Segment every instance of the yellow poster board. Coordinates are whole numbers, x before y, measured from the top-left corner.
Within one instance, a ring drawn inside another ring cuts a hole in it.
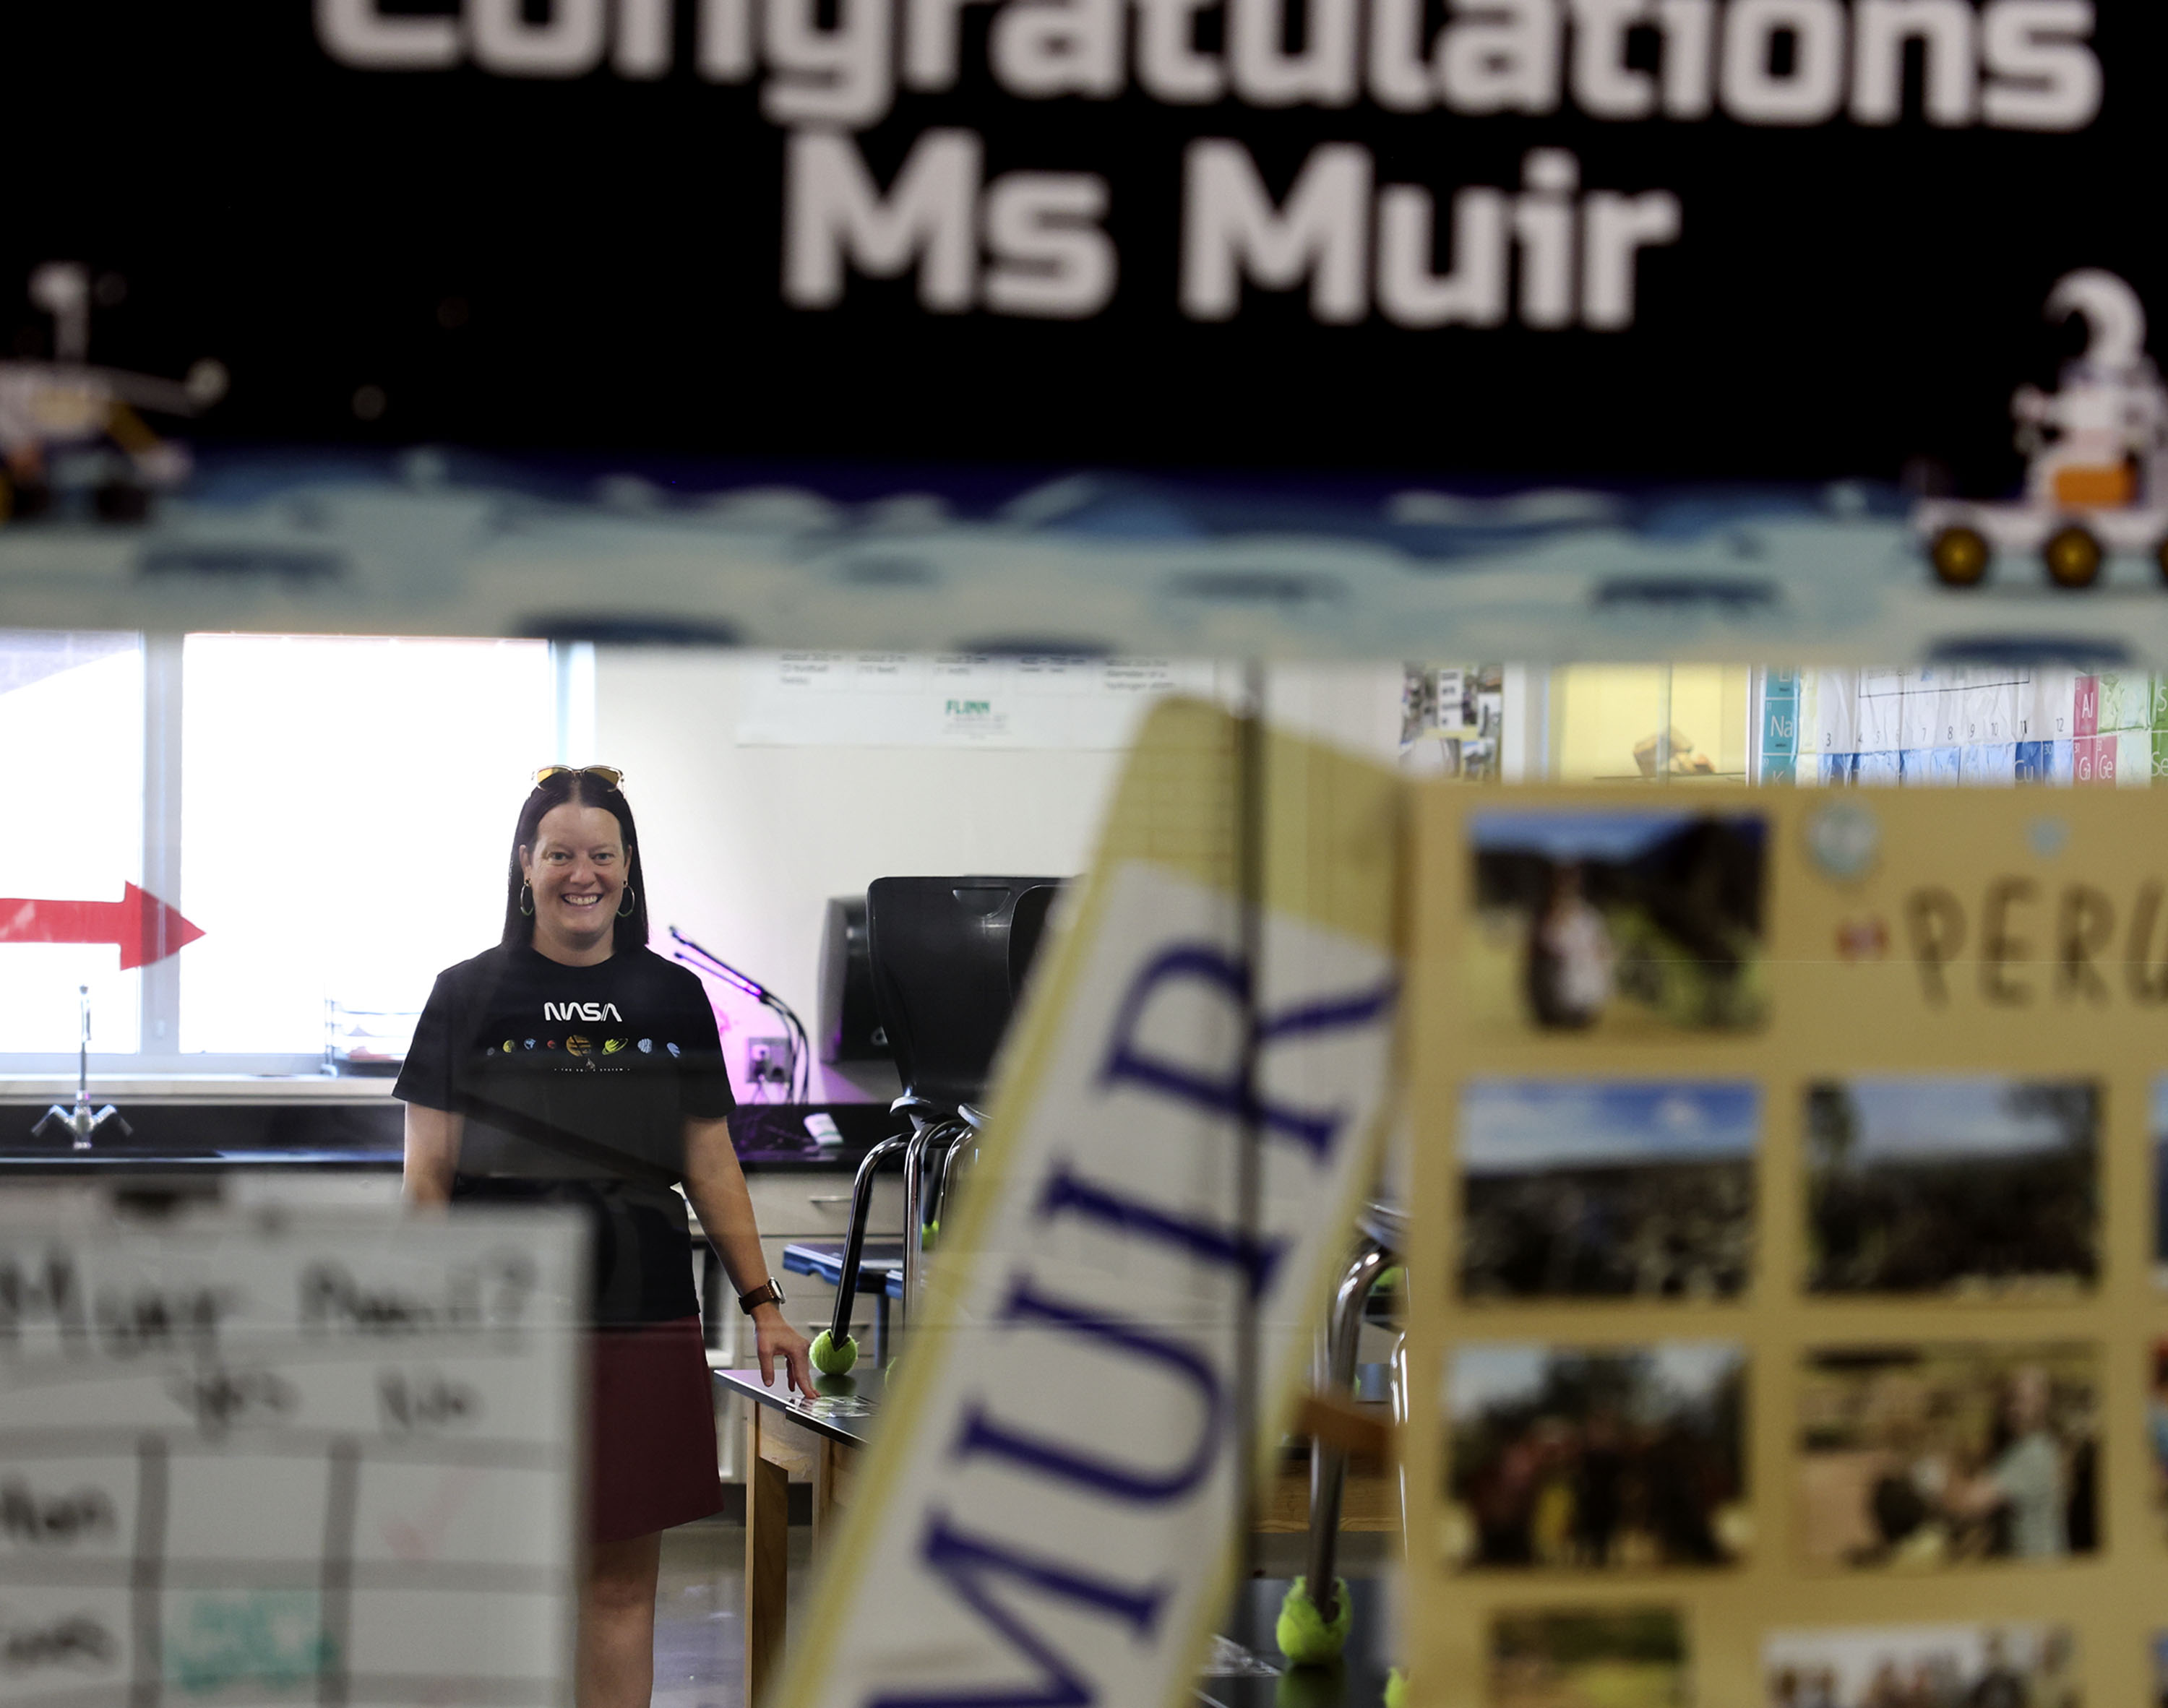
[[[2131,1707],[2158,1700],[2154,1653],[2168,1625],[2168,1525],[2155,1430],[2168,1426],[2168,1282],[2156,1221],[2159,1088],[2168,1071],[2168,865],[2153,801],[2114,792],[1471,791],[1441,786],[1414,791],[1407,1059],[1415,1138],[1411,1244],[1408,1636],[1416,1700],[1446,1708],[1847,1708],[1949,1702]]]

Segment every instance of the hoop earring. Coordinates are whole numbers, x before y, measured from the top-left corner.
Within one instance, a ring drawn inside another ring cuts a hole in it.
[[[531,888],[528,883],[523,882],[518,904],[518,911],[523,916],[531,917],[534,913]]]
[[[615,915],[616,918],[624,919],[631,917],[636,908],[636,893],[631,885],[627,884],[624,893],[624,900]]]

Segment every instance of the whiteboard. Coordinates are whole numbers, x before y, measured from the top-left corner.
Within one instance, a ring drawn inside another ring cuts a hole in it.
[[[227,1213],[157,1227],[85,1213],[34,1224],[0,1207],[0,1703],[114,1708],[306,1703],[325,1708],[476,1704],[497,1708],[555,1708],[569,1702],[581,1433],[576,1329],[584,1304],[582,1229],[565,1212],[483,1211],[428,1223],[380,1212]]]

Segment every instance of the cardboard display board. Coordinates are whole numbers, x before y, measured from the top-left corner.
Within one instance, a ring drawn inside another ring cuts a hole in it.
[[[1897,1703],[2133,1704],[2155,1700],[2168,1546],[2159,1375],[2168,1337],[2155,1156],[2168,1049],[2168,895],[2148,802],[2123,792],[1477,792],[1432,786],[1416,791],[1409,1051],[1416,1131],[1407,1469],[1412,1655],[1418,1698],[1445,1708],[1545,1708],[1585,1702],[1868,1708]]]
[[[583,1229],[560,1212],[472,1213],[433,1223],[384,1215],[271,1212],[151,1225],[36,1214],[19,1198],[0,1232],[0,1702],[83,1708],[300,1702],[346,1708],[412,1703],[550,1708],[570,1702],[580,1431],[576,1329],[584,1297]]]

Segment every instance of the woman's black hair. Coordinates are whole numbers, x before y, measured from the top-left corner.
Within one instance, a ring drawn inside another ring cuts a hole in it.
[[[553,809],[567,803],[607,810],[618,819],[626,855],[626,881],[634,895],[634,910],[614,921],[613,951],[619,953],[646,947],[649,939],[648,896],[633,814],[623,793],[588,772],[568,771],[556,773],[534,788],[518,814],[509,861],[506,910],[502,942],[509,945],[531,945],[534,920],[520,906],[526,883],[520,860],[520,849],[533,847],[539,839],[540,820]]]

